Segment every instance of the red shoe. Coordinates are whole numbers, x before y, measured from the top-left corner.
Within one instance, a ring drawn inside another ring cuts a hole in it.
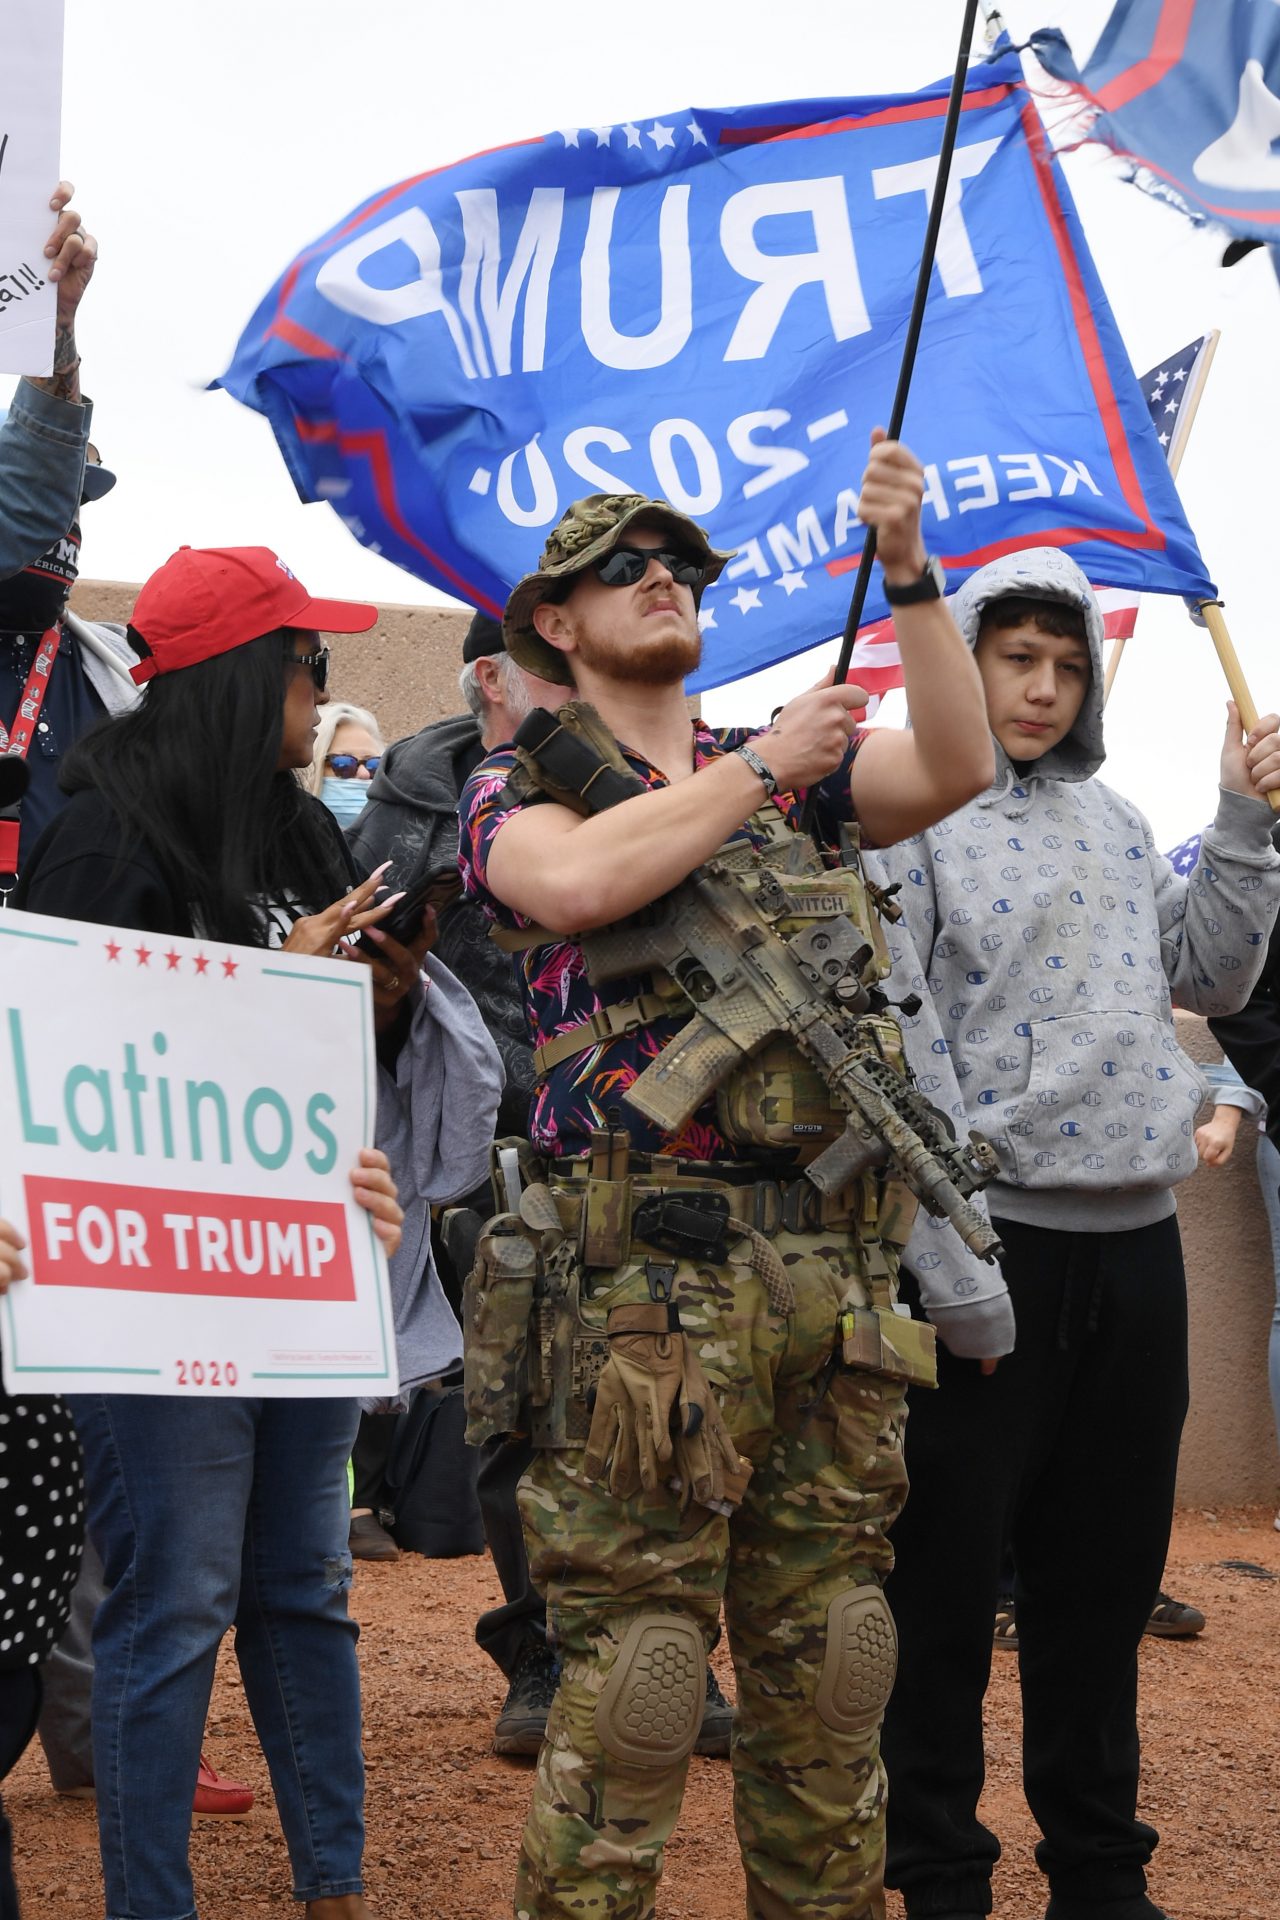
[[[193,1813],[198,1816],[221,1818],[246,1818],[254,1805],[254,1792],[249,1786],[222,1778],[201,1753],[197,1781],[193,1803]]]

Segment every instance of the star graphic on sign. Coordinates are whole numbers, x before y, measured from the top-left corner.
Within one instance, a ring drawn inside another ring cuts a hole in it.
[[[228,956],[222,961],[222,969],[225,977],[230,978],[234,977],[238,969],[238,964]]]
[[[197,975],[204,975],[207,971],[210,963],[208,958],[202,954],[195,956],[194,963],[195,970]]]
[[[573,128],[559,130],[566,147],[579,148],[579,135],[580,129]]]
[[[717,622],[714,610],[710,608],[703,608],[698,615],[699,632],[704,632],[717,626]]]
[[[596,139],[598,149],[609,145],[613,130],[613,126],[598,126],[590,129]]]
[[[1178,410],[1178,401],[1172,400],[1166,404],[1164,410],[1167,413],[1176,413]]]
[[[139,967],[148,966],[151,954],[151,950],[140,944],[138,948],[134,950],[136,954]]]
[[[687,124],[687,130],[691,136],[692,143],[706,146],[708,143],[705,134],[696,120],[691,119]]]
[[[180,967],[180,956],[177,951],[172,948],[166,952],[165,957],[168,971],[178,971]]]
[[[774,584],[784,589],[789,599],[796,590],[808,588],[803,571],[790,570],[782,574]]]
[[[656,151],[665,148],[674,148],[674,129],[656,120],[654,125],[648,132],[648,137],[654,142]]]
[[[1186,380],[1186,369],[1180,368],[1175,371],[1173,378],[1176,383],[1180,383]]]
[[[121,951],[121,946],[113,941],[110,941],[105,944],[105,949],[109,962],[118,962]]]
[[[632,123],[627,123],[621,128],[626,138],[626,144],[628,148],[639,148],[641,144],[641,131]]]
[[[759,590],[742,587],[731,598],[731,604],[735,605],[742,614],[754,609],[759,609],[761,604]]]

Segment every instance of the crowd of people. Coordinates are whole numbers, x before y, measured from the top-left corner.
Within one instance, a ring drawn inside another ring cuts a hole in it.
[[[378,1077],[377,1132],[348,1177],[387,1252],[402,1399],[394,1408],[339,1399],[5,1394],[0,1411],[0,1779],[40,1728],[55,1788],[96,1795],[107,1920],[194,1920],[190,1818],[250,1804],[201,1754],[216,1655],[228,1627],[308,1920],[363,1920],[363,1770],[351,1558],[393,1559],[398,1437],[430,1394],[438,1471],[466,1484],[505,1596],[475,1627],[507,1685],[494,1748],[537,1758],[512,1908],[520,1920],[649,1920],[692,1752],[728,1755],[751,1920],[871,1920],[895,1886],[912,1920],[971,1920],[990,1912],[998,1839],[978,1816],[992,1644],[1019,1644],[1026,1797],[1040,1829],[1048,1920],[1161,1920],[1145,1877],[1158,1834],[1138,1807],[1137,1646],[1182,1607],[1161,1591],[1187,1391],[1186,1289],[1173,1192],[1198,1162],[1222,1163],[1243,1111],[1266,1117],[1259,1167],[1280,1254],[1280,868],[1267,792],[1280,784],[1280,719],[1226,720],[1216,815],[1185,878],[1158,852],[1144,815],[1104,783],[1102,614],[1068,554],[1034,547],[985,565],[952,595],[922,536],[923,470],[908,448],[875,432],[859,494],[893,608],[912,727],[862,730],[860,689],[823,679],[755,728],[711,729],[688,711],[701,594],[730,558],[666,501],[596,494],[566,512],[497,620],[475,615],[461,653],[463,711],[387,747],[374,713],[330,698],[325,634],[367,631],[375,608],[313,597],[268,548],[181,549],[150,575],[124,628],[70,615],[83,507],[115,482],[92,448],[73,329],[96,252],[60,186],[47,259],[59,295],[54,375],[21,382],[0,436],[0,750],[25,766],[0,817],[1,890],[24,911],[302,953],[370,970]],[[1196,1127],[1209,1086],[1176,1041],[1173,1005],[1205,1015],[1244,1075],[1216,1074],[1213,1118]],[[1107,1604],[1080,1611],[1074,1578],[1082,1543],[1108,1567]],[[0,1220],[0,1292],[27,1279],[20,1236]],[[8,1829],[0,1815],[0,1920],[18,1914]],[[731,1708],[707,1663],[724,1621],[736,1680]],[[891,1118],[850,1125],[851,1085]],[[1270,1357],[1280,1439],[1280,1308]]]

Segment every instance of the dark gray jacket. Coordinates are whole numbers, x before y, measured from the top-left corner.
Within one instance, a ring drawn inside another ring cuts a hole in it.
[[[373,779],[367,803],[346,836],[361,873],[391,859],[388,881],[395,887],[407,885],[421,874],[456,861],[458,849],[458,802],[464,782],[483,757],[478,722],[468,714],[447,717],[392,745]],[[435,954],[468,989],[501,1056],[507,1079],[498,1118],[499,1134],[526,1134],[534,1079],[531,1047],[514,962],[487,938],[488,922],[476,904],[462,898],[443,912]]]

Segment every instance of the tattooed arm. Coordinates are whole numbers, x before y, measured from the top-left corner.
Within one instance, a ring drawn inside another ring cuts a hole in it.
[[[54,365],[50,377],[33,379],[32,384],[64,401],[80,404],[79,359],[75,337],[75,320],[79,304],[93,274],[97,256],[97,242],[82,228],[81,216],[68,205],[74,191],[69,182],[60,182],[50,202],[58,220],[45,248],[48,279],[57,285]]]
[[[73,189],[64,181],[57,188],[50,202],[59,219],[46,247],[46,271],[57,292],[55,365],[49,377],[21,379],[0,430],[0,580],[21,571],[68,531],[80,503],[93,404],[81,396],[75,333],[75,315],[96,261],[96,243],[81,230],[80,215],[67,207]]]

